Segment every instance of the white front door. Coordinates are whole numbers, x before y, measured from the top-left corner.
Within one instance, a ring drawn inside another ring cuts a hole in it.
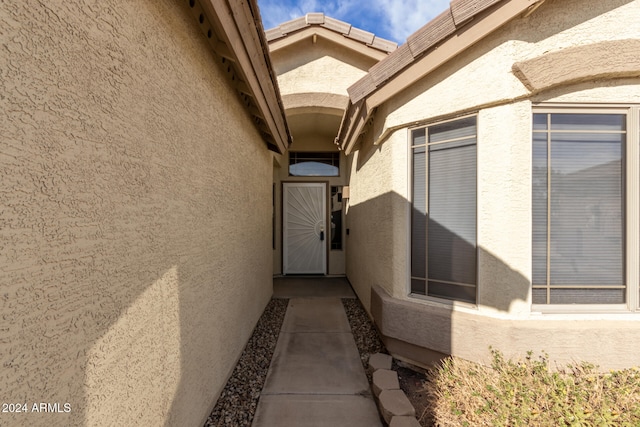
[[[325,227],[326,221],[326,183],[283,183],[283,274],[326,274],[326,248],[327,236]]]

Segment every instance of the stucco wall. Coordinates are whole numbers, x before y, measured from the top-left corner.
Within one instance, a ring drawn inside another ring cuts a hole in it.
[[[524,357],[530,350],[537,355],[544,353],[549,354],[553,369],[584,360],[596,364],[603,370],[627,368],[638,365],[637,340],[638,321],[633,314],[607,316],[581,315],[540,315],[519,319],[478,314],[476,310],[463,308],[452,311],[447,305],[420,300],[392,298],[381,287],[373,287],[371,299],[372,314],[390,352],[396,357],[427,366],[441,356],[449,354],[488,365],[492,360],[489,346],[502,352],[506,357],[518,359]]]
[[[615,38],[623,39],[640,36],[637,29],[629,30],[640,17],[639,1],[623,0],[604,3],[594,1],[548,1],[529,17],[515,20],[380,107],[362,147],[350,161],[354,165],[367,152],[366,165],[351,169],[352,208],[360,196],[371,199],[391,191],[408,201],[410,188],[406,153],[408,141],[407,128],[415,122],[428,122],[462,113],[478,113],[478,244],[481,250],[478,282],[494,283],[504,281],[504,287],[479,287],[478,302],[480,310],[508,312],[512,315],[521,315],[530,312],[530,296],[523,289],[525,285],[507,287],[505,270],[519,275],[526,281],[530,280],[531,260],[531,187],[531,102],[636,103],[640,101],[638,80],[629,79],[608,80],[604,78],[557,88],[530,97],[523,84],[513,75],[512,65],[517,62],[563,48]],[[407,295],[407,270],[404,279],[381,285],[394,296]],[[382,181],[365,176],[370,167],[377,175],[392,174],[397,178],[389,181],[391,188],[378,185]],[[404,223],[404,234],[408,233],[410,219],[406,215],[393,218]],[[400,272],[387,256],[383,262],[386,269]],[[362,247],[359,251],[377,253],[379,248]],[[371,139],[382,143],[374,150],[370,150]],[[354,269],[367,269],[366,263]],[[622,22],[624,30],[616,30]],[[378,140],[386,132],[390,135]],[[388,151],[397,154],[389,157]]]
[[[335,43],[328,41],[321,37],[317,37],[316,43],[312,43],[310,38],[303,41],[277,51],[272,54],[272,58],[275,70],[278,75],[278,82],[283,96],[293,93],[318,92],[347,95],[347,88],[357,80],[365,75],[367,70],[376,62]]]
[[[566,48],[611,40],[637,39],[640,35],[636,23],[640,21],[640,2],[636,0],[613,0],[605,2],[594,0],[547,0],[539,9],[527,18],[516,19],[458,56],[381,107],[378,115],[380,122],[380,134],[384,129],[433,117],[439,117],[476,109],[480,106],[509,102],[515,99],[528,97],[529,92],[512,71],[512,64]],[[587,58],[583,64],[589,64]],[[609,52],[613,56],[617,52]]]
[[[528,100],[517,103],[482,109],[478,112],[477,175],[477,205],[478,283],[477,306],[481,312],[508,312],[513,316],[527,315],[530,311],[531,232],[531,104]]]
[[[347,210],[347,227],[350,231],[347,237],[347,276],[364,306],[368,308],[370,304],[370,285],[379,285],[391,294],[402,297],[406,294],[406,290],[398,288],[395,284],[404,282],[407,276],[407,261],[406,254],[408,239],[406,228],[409,206],[405,193],[407,169],[399,166],[407,163],[406,131],[397,133],[390,138],[389,143],[378,146],[373,146],[368,134],[356,153],[349,157],[349,183],[351,195]]]
[[[330,197],[331,186],[347,186],[348,178],[346,171],[346,158],[342,153],[339,161],[341,167],[340,176],[334,177],[303,177],[289,176],[289,152],[281,156],[279,165],[274,166],[273,181],[275,185],[275,196],[276,220],[275,224],[276,244],[273,253],[273,275],[279,275],[283,273],[282,244],[282,217],[283,209],[282,195],[282,182],[327,182],[327,197]],[[345,275],[345,267],[346,240],[344,218],[343,221],[342,239],[343,245],[343,250],[329,249],[327,261],[327,275]],[[328,152],[336,150],[335,145],[327,141],[323,141],[316,138],[309,137],[299,139],[292,146],[292,150],[298,151],[309,151]],[[330,209],[330,201],[327,199],[327,209]],[[331,219],[327,217],[327,224]],[[343,203],[343,219],[344,217],[344,207]]]
[[[334,140],[338,132],[341,120],[341,111],[347,106],[347,88],[366,74],[366,70],[372,66],[376,61],[356,52],[350,48],[318,36],[314,43],[310,34],[307,38],[272,52],[272,60],[278,79],[280,89],[283,96],[293,140],[290,151],[301,152],[337,152]],[[346,158],[342,153],[340,159],[340,177],[301,177],[289,176],[289,156],[286,152],[274,168],[273,180],[276,185],[276,246],[273,252],[273,274],[282,274],[282,212],[282,182],[324,182],[328,183],[327,194],[329,198],[331,186],[342,186],[348,184],[348,167]],[[345,275],[345,268],[348,239],[343,219],[343,250],[329,250],[327,274],[334,275]]]
[[[513,63],[568,47],[611,39],[639,38],[640,34],[634,22],[640,21],[640,1],[621,0],[609,2],[549,0],[531,16],[514,21],[381,106],[376,112],[369,134],[351,158],[351,196],[348,224],[369,224],[369,237],[349,237],[348,277],[367,307],[372,310],[376,321],[389,338],[410,342],[441,353],[450,353],[478,361],[487,361],[489,344],[510,354],[523,354],[528,350],[545,350],[558,362],[586,358],[604,368],[627,366],[640,363],[640,359],[628,343],[635,340],[633,332],[640,324],[638,313],[604,314],[600,313],[548,315],[531,312],[531,118],[533,102],[640,103],[640,82],[636,79],[609,79],[604,77],[553,89],[532,96],[512,72]],[[408,205],[410,190],[407,128],[417,122],[428,123],[463,113],[478,113],[478,291],[477,306],[450,304],[409,297],[408,245],[395,235],[409,236],[410,222],[406,208],[390,214],[388,206]],[[580,342],[607,335],[607,344],[580,351]],[[385,293],[392,299],[369,307],[370,292]],[[382,143],[373,150],[371,140]],[[616,357],[612,357],[610,349],[616,347]]]
[[[267,214],[271,207],[271,157],[210,52],[185,1],[151,0],[131,2],[118,0],[47,2],[9,0],[0,6],[0,127],[3,133],[0,148],[0,287],[2,291],[0,338],[0,402],[13,403],[50,403],[69,404],[70,413],[0,414],[1,425],[202,425],[271,294],[271,222]]]

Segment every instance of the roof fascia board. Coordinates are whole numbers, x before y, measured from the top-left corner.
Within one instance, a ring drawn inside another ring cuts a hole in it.
[[[348,126],[345,131],[345,140],[349,142],[344,149],[346,156],[350,155],[356,144],[359,136],[362,132],[373,111],[369,109],[365,100],[361,100],[354,106],[355,110],[350,119]]]
[[[367,96],[367,104],[374,108],[380,105],[427,75],[491,33],[526,11],[540,0],[509,0],[484,13],[473,18],[473,22],[468,24],[438,46],[397,74],[386,84]]]
[[[269,124],[271,134],[277,142],[283,141],[277,144],[282,151],[288,148],[290,137],[288,130],[285,113],[278,87],[276,75],[271,65],[268,47],[260,19],[258,7],[255,1],[239,0],[228,0],[234,13],[236,21],[249,55],[254,73],[258,86],[262,89],[260,93],[265,99],[268,105],[272,121],[276,127],[275,131]],[[254,13],[259,15],[254,17]]]
[[[485,10],[468,20],[449,37],[432,48],[424,55],[396,73],[378,87],[371,87],[373,80],[369,73],[349,88],[353,94],[349,106],[346,111],[336,141],[339,146],[348,156],[355,146],[364,127],[376,108],[453,58],[468,48],[516,17],[529,12],[546,0],[507,0]],[[353,89],[361,86],[364,91],[370,90],[370,93],[360,94]]]
[[[265,121],[268,129],[275,142],[280,153],[285,152],[290,143],[290,137],[276,81],[275,76],[270,66],[266,44],[266,39],[260,35],[261,27],[257,26],[249,5],[246,1],[238,0],[221,1],[217,0],[203,0],[202,6],[213,25],[221,30],[218,35],[229,48],[236,58],[237,72],[242,74],[243,79],[251,90],[253,98]]]
[[[274,53],[280,50],[298,43],[314,36],[315,35],[347,48],[376,61],[380,61],[388,56],[388,53],[380,51],[374,48],[369,47],[357,41],[348,38],[333,31],[317,26],[311,26],[282,38],[275,40],[269,44],[270,52]]]

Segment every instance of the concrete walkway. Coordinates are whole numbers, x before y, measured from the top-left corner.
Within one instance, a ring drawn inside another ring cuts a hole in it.
[[[340,278],[276,278],[274,282],[274,297],[290,298],[288,307],[253,423],[252,427],[317,427],[328,426],[371,427],[382,426],[347,318],[340,298],[355,298],[347,280]]]

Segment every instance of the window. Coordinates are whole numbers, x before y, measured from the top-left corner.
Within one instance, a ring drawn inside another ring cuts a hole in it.
[[[472,116],[417,129],[411,130],[412,186],[411,252],[411,294],[476,303],[477,256],[476,231],[476,117]]]
[[[622,304],[626,302],[627,288],[625,282],[625,173],[627,138],[627,112],[619,111],[590,113],[592,112],[534,112],[533,117],[533,184],[532,197],[533,219],[533,275],[533,304]]]
[[[342,219],[343,209],[342,186],[331,186],[331,250],[342,250]]]
[[[335,152],[321,153],[315,152],[289,152],[289,172],[290,176],[339,176],[339,162],[340,152]]]

